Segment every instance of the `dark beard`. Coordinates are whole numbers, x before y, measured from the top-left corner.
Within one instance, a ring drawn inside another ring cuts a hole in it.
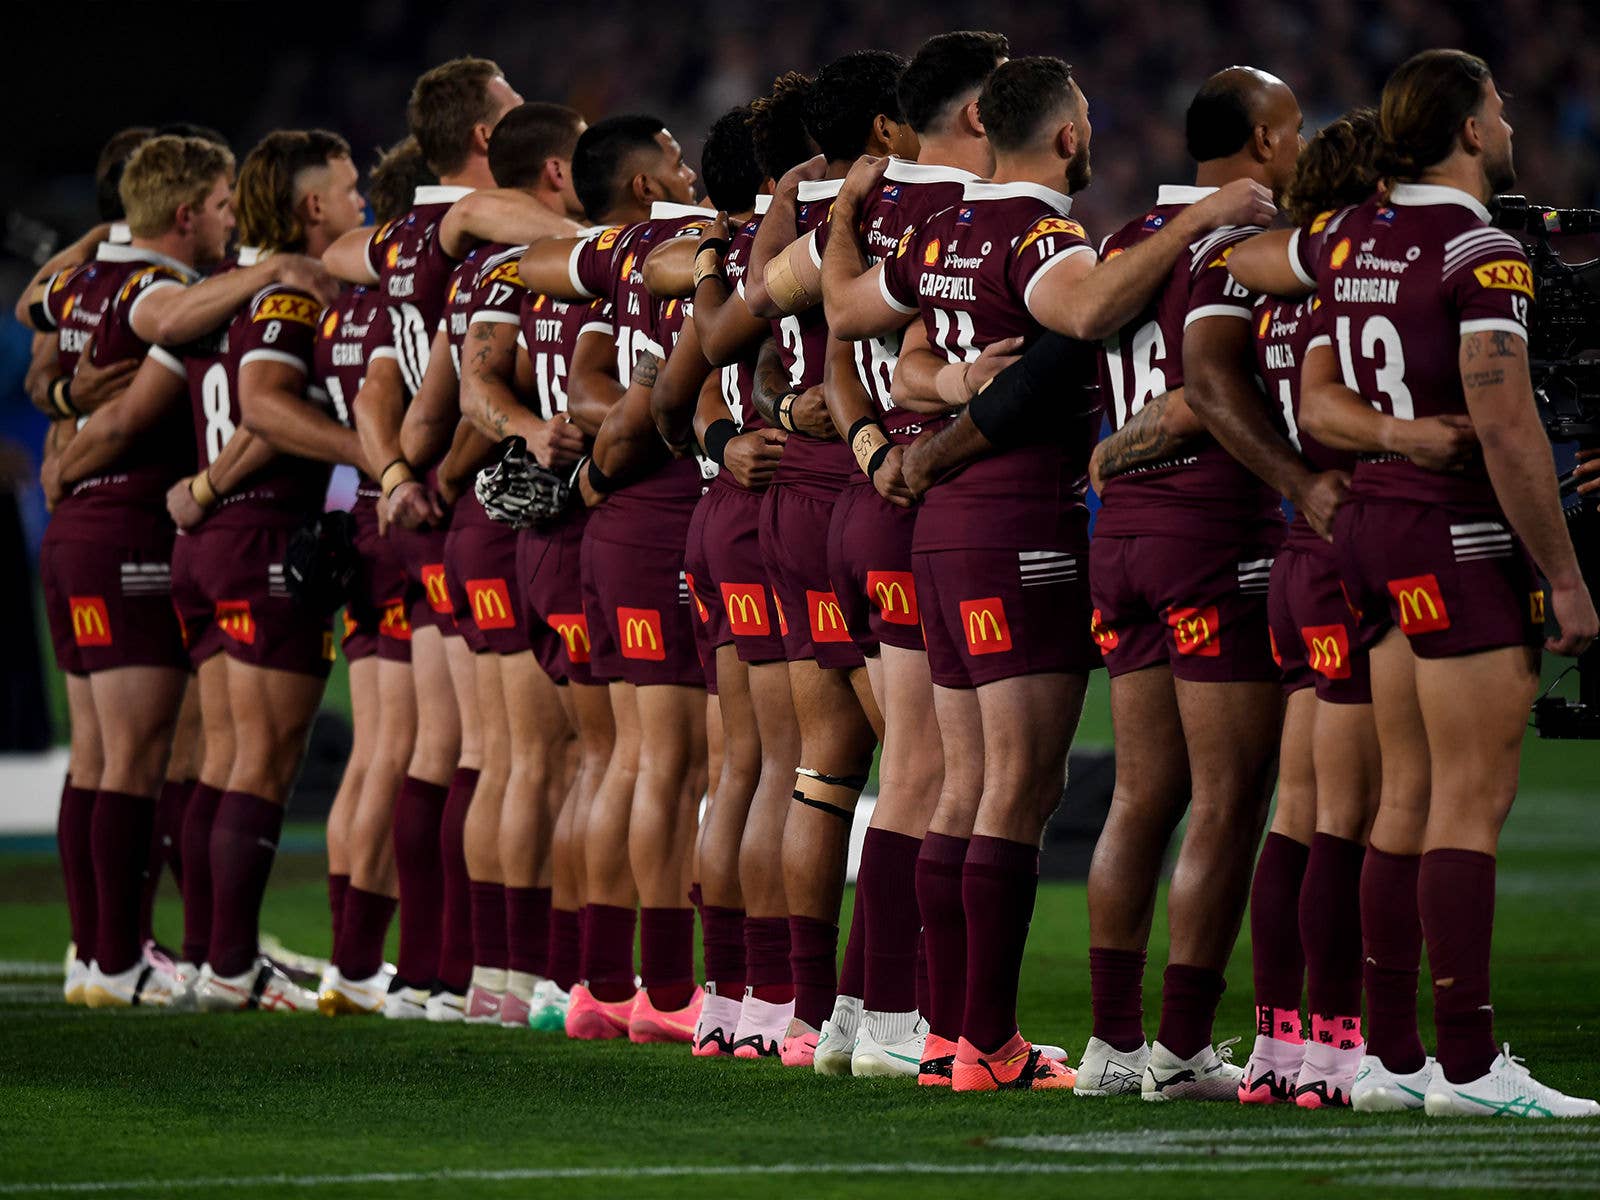
[[[1067,164],[1066,173],[1067,191],[1069,195],[1074,195],[1088,186],[1092,178],[1092,169],[1088,150],[1086,146],[1076,154]]]
[[[1509,151],[1505,159],[1491,164],[1486,164],[1486,173],[1491,195],[1498,195],[1508,191],[1516,184],[1516,173],[1511,155]]]

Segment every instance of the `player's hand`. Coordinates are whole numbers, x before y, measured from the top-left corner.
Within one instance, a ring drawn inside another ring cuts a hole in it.
[[[1447,414],[1395,422],[1400,439],[1398,450],[1417,465],[1429,470],[1442,471],[1458,470],[1474,459],[1478,452],[1478,439],[1470,418],[1463,414]]]
[[[770,486],[780,463],[787,434],[782,429],[764,428],[740,434],[728,440],[724,452],[723,466],[741,486],[752,492],[763,492]]]
[[[40,470],[40,484],[44,494],[48,511],[53,511],[65,495],[65,488],[61,481],[59,456],[52,455],[46,458]]]
[[[969,365],[965,377],[969,398],[976,396],[994,377],[1019,360],[1025,339],[1019,336],[999,340],[985,347],[975,361]]]
[[[1193,219],[1199,223],[1202,231],[1235,225],[1269,226],[1277,213],[1270,190],[1253,180],[1239,179],[1231,182],[1192,206]]]
[[[526,437],[529,451],[540,465],[550,470],[563,471],[575,465],[585,452],[585,436],[579,427],[571,423],[567,414],[563,413],[541,423]]]
[[[1089,462],[1088,471],[1090,486],[1098,496],[1103,494],[1104,479],[1103,470],[1105,440],[1096,443]]]
[[[1600,448],[1579,449],[1577,456],[1578,464],[1574,473],[1575,478],[1580,481],[1577,490],[1580,495],[1589,495],[1600,493]]]
[[[907,484],[904,473],[905,446],[893,445],[888,451],[883,461],[871,478],[871,482],[882,498],[890,504],[904,508],[912,507],[920,497]]]
[[[140,364],[140,359],[124,359],[104,367],[96,367],[92,360],[92,337],[80,353],[71,382],[72,401],[80,411],[89,412],[121,394],[129,385]]]
[[[1561,586],[1552,585],[1549,594],[1551,611],[1559,631],[1557,635],[1546,639],[1545,646],[1550,652],[1565,656],[1576,656],[1585,652],[1594,641],[1600,629],[1600,621],[1587,586],[1580,579],[1573,584]]]
[[[1292,498],[1296,510],[1304,515],[1314,531],[1325,540],[1331,542],[1333,519],[1338,509],[1343,503],[1349,488],[1350,476],[1345,472],[1336,470],[1312,474],[1297,496]]]
[[[407,480],[394,488],[390,493],[386,505],[390,522],[403,528],[414,530],[442,519],[444,510],[438,499],[431,490],[418,480]]]
[[[849,170],[835,202],[836,207],[841,205],[849,209],[855,209],[874,190],[881,179],[889,163],[889,156],[880,157],[862,154]]]
[[[725,244],[730,238],[729,228],[730,226],[728,214],[724,211],[719,210],[714,217],[704,228],[697,243],[697,254],[705,245],[709,241],[719,241]]]
[[[826,172],[827,166],[826,155],[819,154],[793,167],[782,176],[776,187],[776,194],[793,196],[801,182],[821,179]]]
[[[296,288],[314,295],[324,304],[331,304],[338,295],[341,285],[319,260],[297,254],[275,254],[268,261],[274,265],[276,281],[285,286]]]
[[[920,500],[935,481],[932,469],[932,456],[930,450],[932,432],[925,432],[903,449],[899,467],[902,481],[907,492],[913,499]]]
[[[805,390],[795,401],[790,410],[790,418],[798,432],[819,440],[838,440],[838,432],[826,407],[824,391],[820,384]]]
[[[178,529],[189,530],[197,526],[204,519],[206,512],[195,498],[190,486],[193,476],[183,478],[170,487],[166,495],[166,505],[169,515]]]

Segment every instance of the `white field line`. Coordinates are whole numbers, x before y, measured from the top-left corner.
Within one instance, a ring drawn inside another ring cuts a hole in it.
[[[0,977],[21,978],[63,978],[65,973],[62,961],[0,960]]]
[[[1448,1123],[1434,1121],[1412,1126],[1381,1124],[1335,1126],[1324,1128],[1215,1128],[1159,1129],[1074,1135],[993,1136],[983,1142],[988,1147],[1038,1152],[1100,1154],[1146,1154],[1158,1147],[1203,1149],[1210,1154],[1226,1144],[1281,1149],[1285,1142],[1358,1141],[1364,1147],[1383,1142],[1412,1142],[1433,1143],[1452,1138],[1467,1138],[1512,1146],[1531,1138],[1568,1138],[1600,1151],[1600,1143],[1594,1140],[1600,1126],[1584,1121],[1523,1122],[1508,1128],[1506,1123],[1485,1121]]]

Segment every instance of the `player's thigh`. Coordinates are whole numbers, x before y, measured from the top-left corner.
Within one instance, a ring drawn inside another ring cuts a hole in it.
[[[789,678],[806,766],[833,775],[850,775],[866,771],[877,738],[845,671],[820,669],[814,659],[804,659],[788,663]]]
[[[94,703],[92,689],[87,675],[72,674],[65,676],[65,683],[70,724],[70,775],[73,786],[97,791],[104,760],[102,740]]]
[[[513,760],[534,760],[544,763],[556,747],[564,744],[571,733],[567,711],[559,688],[539,664],[533,652],[499,656],[499,693]]]
[[[197,678],[191,672],[187,677],[178,712],[167,769],[168,778],[172,780],[191,780],[197,777],[202,746],[199,689]]]
[[[705,692],[698,688],[669,685],[654,685],[635,688],[638,723],[639,758],[641,770],[678,777],[686,775],[696,761],[704,762],[705,753]]]
[[[1277,682],[1200,682],[1179,678],[1174,683],[1190,763],[1192,788],[1196,798],[1209,794],[1237,798],[1268,785],[1268,769],[1277,755],[1284,698]]]
[[[254,665],[230,657],[227,661],[227,686],[239,756],[257,752],[272,755],[287,752],[298,755],[324,691],[325,679],[319,676]]]
[[[175,667],[135,666],[96,672],[88,676],[90,689],[105,752],[108,763],[129,756],[145,756],[153,752],[153,743],[159,743],[159,755],[164,766],[187,679],[187,672]]]
[[[1316,793],[1316,832],[1355,841],[1366,841],[1378,805],[1383,774],[1373,705],[1336,703],[1318,699],[1313,738],[1313,753]]]
[[[1419,854],[1431,801],[1432,783],[1431,752],[1417,694],[1416,659],[1406,636],[1397,628],[1391,628],[1369,652],[1374,722],[1379,750],[1381,777],[1380,805],[1370,833],[1372,844],[1383,850],[1399,854]]]
[[[448,671],[456,700],[463,746],[475,745],[481,728],[482,715],[479,710],[478,670],[475,661],[477,657],[468,646],[465,639],[459,636],[446,636],[442,639]]]
[[[404,763],[409,756],[417,731],[417,702],[410,661],[389,660],[374,655],[377,666],[375,682],[375,696],[378,718],[378,743],[375,749],[375,757],[385,757]]]
[[[945,756],[945,768],[938,806],[929,827],[930,831],[954,837],[970,837],[983,791],[985,765],[982,716],[976,692],[969,688],[949,688],[936,685],[933,690],[934,705]]]
[[[1189,759],[1171,669],[1163,663],[1111,677],[1110,694],[1116,764],[1116,801],[1164,808],[1187,799],[1190,781]]]
[[[474,710],[471,715],[477,726],[479,743],[487,757],[492,754],[496,762],[502,764],[509,758],[510,746],[507,711],[502,690],[502,660],[499,655],[488,652],[471,654],[470,662],[473,673]]]
[[[1278,758],[1278,779],[1276,805],[1271,826],[1272,831],[1304,844],[1309,843],[1316,829],[1319,797],[1314,757],[1315,740],[1321,713],[1314,688],[1306,685],[1291,692],[1285,700]]]

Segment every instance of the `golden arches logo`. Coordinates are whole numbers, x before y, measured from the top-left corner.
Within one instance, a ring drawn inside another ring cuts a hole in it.
[[[74,597],[69,597],[69,607],[75,644],[82,646],[108,646],[112,644],[107,605],[102,597]]]
[[[465,585],[472,610],[474,621],[481,630],[515,628],[516,620],[506,582],[502,579],[475,579],[466,581]]]
[[[1302,627],[1301,634],[1306,648],[1308,663],[1311,670],[1330,679],[1345,679],[1351,676],[1349,634],[1345,626],[1338,624]]]
[[[765,591],[761,584],[744,584],[724,583],[720,585],[731,632],[737,637],[764,636],[771,632],[765,602]]]
[[[1396,604],[1396,616],[1402,631],[1408,635],[1439,631],[1450,628],[1451,620],[1435,575],[1428,574],[1389,581],[1387,587]]]
[[[448,614],[453,612],[443,563],[424,564],[419,574],[430,606],[437,613]]]
[[[920,618],[913,573],[906,571],[868,571],[865,580],[867,593],[876,606],[883,621],[890,624],[913,626],[919,624]]]
[[[1014,648],[1002,598],[996,596],[974,600],[962,601],[959,606],[959,614],[969,653],[975,656],[1006,652]]]
[[[849,642],[851,638],[845,618],[834,591],[823,592],[807,590],[806,601],[813,642]]]
[[[591,644],[586,615],[580,613],[550,613],[546,623],[562,638],[569,661],[581,664],[590,662]]]
[[[1199,607],[1175,607],[1167,611],[1166,622],[1171,630],[1175,647],[1181,655],[1212,657],[1220,656],[1220,622],[1217,608],[1213,606]]]
[[[224,634],[236,642],[248,645],[254,645],[256,630],[249,600],[221,600],[215,604],[215,620],[218,627]]]
[[[659,610],[625,607],[619,606],[616,611],[621,643],[621,653],[624,658],[653,661],[664,661],[666,656],[662,625]]]

